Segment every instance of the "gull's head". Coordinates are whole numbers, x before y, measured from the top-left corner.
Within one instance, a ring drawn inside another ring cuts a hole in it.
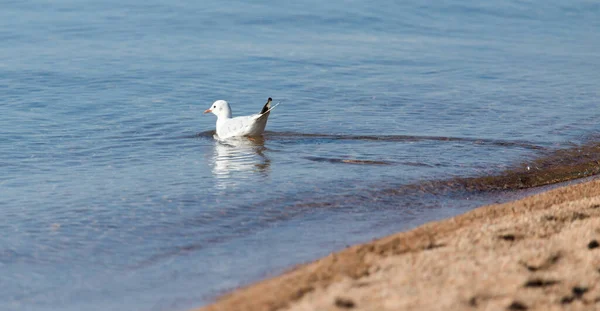
[[[204,111],[205,115],[207,113],[212,113],[216,115],[218,117],[226,117],[230,118],[231,116],[231,109],[228,103],[224,100],[217,100],[212,104],[210,108]]]

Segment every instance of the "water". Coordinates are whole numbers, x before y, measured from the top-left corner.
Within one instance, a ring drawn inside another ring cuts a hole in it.
[[[222,1],[60,1],[0,1],[0,310],[183,310],[209,302],[214,295],[346,246],[459,213],[497,199],[488,195],[394,191],[422,181],[491,174],[538,156],[540,151],[575,145],[599,131],[600,6],[594,1],[437,1],[410,3],[351,1],[312,1],[300,3]],[[228,99],[236,116],[258,112],[268,96],[282,104],[272,112],[264,139],[219,143],[212,139],[215,117],[200,114],[216,99]]]

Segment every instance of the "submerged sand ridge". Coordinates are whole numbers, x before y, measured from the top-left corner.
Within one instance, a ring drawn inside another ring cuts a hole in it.
[[[412,189],[424,189],[428,192],[436,192],[440,190],[453,190],[473,192],[502,191],[519,190],[549,185],[592,176],[600,174],[600,143],[592,143],[575,147],[543,152],[538,158],[518,165],[514,168],[486,176],[468,177],[459,177],[450,179],[424,182],[408,186]]]
[[[600,238],[600,180],[553,190],[514,202],[483,207],[443,221],[426,224],[410,231],[396,234],[368,243],[351,247],[306,265],[302,265],[278,277],[266,280],[228,294],[201,310],[490,310],[581,310],[600,309]],[[594,175],[600,171],[600,150],[597,144],[554,152],[521,168],[493,176],[455,179],[419,185],[415,188],[444,187],[474,191],[512,190],[534,187]]]

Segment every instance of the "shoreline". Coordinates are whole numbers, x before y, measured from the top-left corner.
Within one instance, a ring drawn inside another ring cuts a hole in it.
[[[349,247],[307,264],[299,265],[279,275],[236,290],[197,310],[277,310],[281,309],[302,310],[393,310],[397,309],[452,310],[504,309],[513,310],[582,309],[600,307],[600,275],[600,226],[600,179],[548,190],[516,201],[484,206],[444,220],[427,223],[409,231],[397,233],[370,242]]]

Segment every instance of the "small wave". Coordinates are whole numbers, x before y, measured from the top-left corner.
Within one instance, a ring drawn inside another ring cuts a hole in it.
[[[370,141],[393,142],[403,142],[430,141],[464,142],[483,145],[493,145],[507,147],[518,147],[535,150],[546,150],[546,147],[526,141],[514,140],[503,140],[479,138],[456,137],[444,136],[429,136],[407,135],[354,135],[332,134],[307,133],[289,132],[277,132],[265,131],[265,137],[269,139],[287,138],[291,138],[295,137],[300,138],[316,138],[336,140],[349,140]]]
[[[347,164],[351,164],[374,165],[389,165],[393,164],[392,162],[375,160],[363,160],[357,159],[335,158],[331,158],[311,156],[306,156],[308,157],[304,157],[305,159],[318,162],[340,163]]]
[[[306,138],[314,138],[334,140],[380,141],[381,142],[406,142],[429,141],[456,142],[465,142],[480,145],[492,145],[506,147],[519,147],[534,150],[547,150],[547,147],[527,141],[517,140],[504,140],[480,138],[441,136],[396,135],[355,135],[333,134],[310,133],[290,132],[283,132],[265,131],[264,138],[270,140],[274,140],[295,138],[299,139]],[[180,138],[212,138],[215,134],[214,130],[199,132],[192,135],[185,135]]]

